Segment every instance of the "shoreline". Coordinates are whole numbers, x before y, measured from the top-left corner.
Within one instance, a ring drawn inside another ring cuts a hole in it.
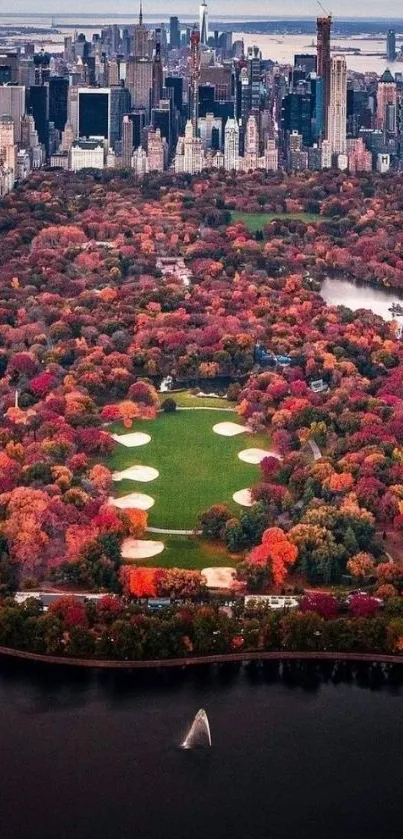
[[[0,658],[11,658],[51,665],[75,667],[88,669],[121,670],[141,670],[173,668],[186,668],[190,666],[230,664],[240,663],[245,664],[255,661],[341,661],[361,663],[403,665],[403,656],[387,654],[317,651],[319,652],[301,651],[251,651],[247,653],[234,653],[183,658],[146,660],[118,660],[86,659],[61,656],[54,656],[42,654],[0,646]]]

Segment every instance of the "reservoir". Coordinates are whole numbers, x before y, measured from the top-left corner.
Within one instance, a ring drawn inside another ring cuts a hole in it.
[[[388,309],[394,302],[401,302],[401,298],[395,290],[371,286],[366,284],[358,285],[351,281],[344,278],[330,277],[326,277],[322,283],[320,294],[328,305],[343,305],[355,311],[359,309],[367,309],[387,320],[392,320],[394,316]],[[396,318],[398,323],[403,322],[402,318]]]
[[[8,839],[171,839],[225,839],[245,839],[302,837],[336,839],[364,835],[369,839],[400,836],[403,815],[402,780],[403,722],[399,667],[386,679],[381,668],[307,664],[283,669],[247,667],[217,671],[195,668],[193,673],[108,674],[29,667],[10,662],[0,662],[0,763],[1,773],[0,818],[1,834]],[[212,748],[181,750],[180,746],[198,708],[206,708],[211,728]]]

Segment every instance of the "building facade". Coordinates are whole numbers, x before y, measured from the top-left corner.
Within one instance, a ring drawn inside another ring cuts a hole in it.
[[[332,57],[331,64],[330,97],[328,111],[328,139],[330,143],[332,153],[336,155],[345,154],[346,150],[347,99],[347,69],[346,60],[344,56],[337,55]]]

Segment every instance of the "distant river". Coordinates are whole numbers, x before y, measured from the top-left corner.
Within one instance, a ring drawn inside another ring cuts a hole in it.
[[[371,839],[402,836],[403,817],[402,774],[403,734],[402,695],[400,687],[382,687],[370,678],[371,671],[363,667],[359,681],[339,682],[340,674],[310,665],[302,680],[289,674],[281,681],[273,670],[223,671],[220,676],[204,670],[180,675],[78,674],[50,669],[38,670],[0,662],[0,826],[3,839],[214,839],[257,839],[262,836],[277,839],[338,839],[364,836]],[[178,747],[194,714],[202,706],[208,711],[212,734],[212,750],[184,751]]]
[[[334,278],[326,277],[321,286],[321,295],[328,305],[343,305],[355,311],[360,308],[369,310],[387,320],[392,320],[394,316],[388,311],[393,302],[401,302],[401,299],[395,291],[366,285],[357,285],[350,281],[343,278]]]
[[[270,59],[281,64],[294,64],[294,53],[316,53],[315,40],[312,44],[312,37],[308,35],[285,35],[234,33],[233,40],[244,40],[245,47],[257,45],[261,51],[264,59]],[[363,38],[333,39],[332,46],[360,48],[361,53],[379,53],[379,55],[353,55],[345,52],[348,69],[363,73],[374,72],[381,75],[388,66],[392,72],[403,72],[403,62],[388,62],[384,56],[385,50],[385,37],[374,40]]]

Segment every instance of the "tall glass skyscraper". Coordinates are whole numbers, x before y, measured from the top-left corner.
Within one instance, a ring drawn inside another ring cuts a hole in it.
[[[207,3],[203,0],[200,6],[199,15],[199,24],[200,42],[203,46],[208,44],[208,12]]]

